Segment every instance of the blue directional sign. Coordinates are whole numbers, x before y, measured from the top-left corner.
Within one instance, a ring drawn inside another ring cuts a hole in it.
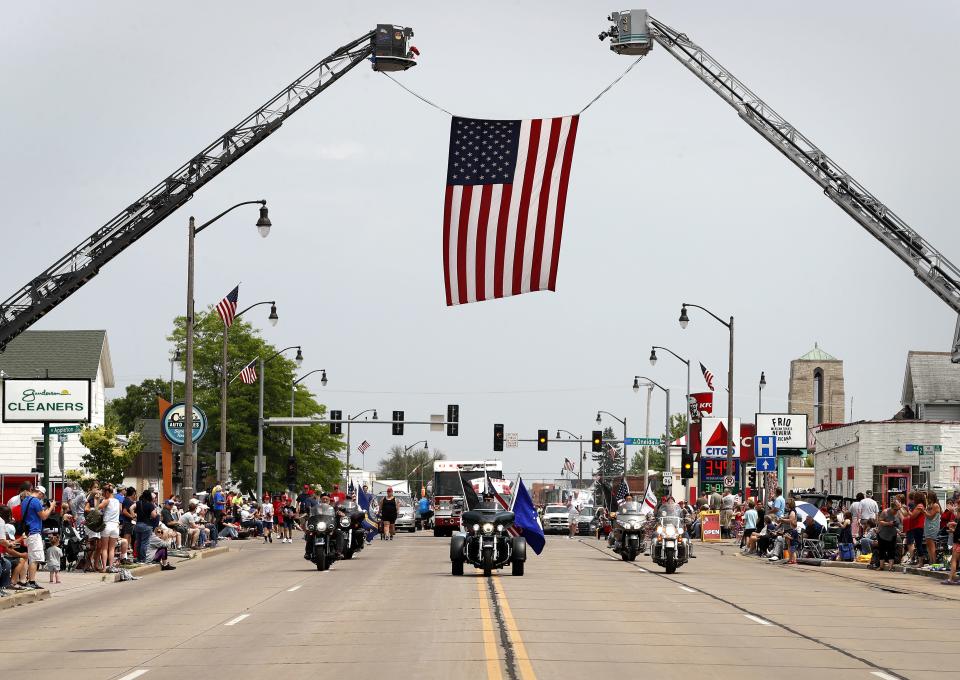
[[[771,472],[776,471],[777,445],[777,440],[776,436],[754,436],[754,440],[755,457],[757,470],[763,472]]]

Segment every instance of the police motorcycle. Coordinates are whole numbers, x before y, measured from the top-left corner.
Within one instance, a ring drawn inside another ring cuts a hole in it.
[[[608,539],[608,543],[615,553],[619,554],[624,561],[634,561],[641,550],[643,541],[643,530],[645,517],[641,512],[641,504],[637,502],[624,502],[617,510],[613,528]]]
[[[338,515],[337,520],[341,534],[341,551],[344,559],[350,559],[364,548],[365,542],[365,532],[362,525],[364,515],[355,501],[348,499],[337,505]]]
[[[482,569],[485,577],[491,575],[493,569],[500,569],[510,563],[513,576],[523,576],[526,557],[526,540],[521,536],[513,536],[507,531],[513,526],[515,517],[513,512],[495,509],[477,509],[463,512],[462,517],[463,531],[455,533],[451,538],[450,555],[453,576],[463,575],[465,562],[472,564],[475,568]]]
[[[652,561],[658,565],[664,567],[667,574],[674,574],[677,568],[688,561],[690,552],[690,539],[685,529],[685,524],[682,518],[668,515],[666,511],[661,511],[658,520],[654,535],[651,542],[651,551]]]
[[[333,506],[326,503],[309,505],[309,513],[305,526],[306,553],[304,557],[314,563],[318,571],[326,571],[337,558],[338,548],[338,537],[337,516]]]

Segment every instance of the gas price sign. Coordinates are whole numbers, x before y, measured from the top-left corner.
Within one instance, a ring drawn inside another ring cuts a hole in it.
[[[726,457],[711,457],[701,456],[700,460],[698,464],[699,470],[699,487],[706,493],[711,493],[715,491],[722,493],[724,489],[724,478],[727,474],[727,462]],[[734,491],[740,489],[740,474],[738,460],[735,459],[733,475],[735,480]]]

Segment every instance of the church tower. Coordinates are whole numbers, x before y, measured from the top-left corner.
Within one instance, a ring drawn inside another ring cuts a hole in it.
[[[788,402],[788,412],[793,413],[806,413],[808,417],[808,426],[812,428],[824,423],[841,423],[845,421],[845,401],[843,367],[843,362],[824,351],[815,343],[814,349],[791,362]]]

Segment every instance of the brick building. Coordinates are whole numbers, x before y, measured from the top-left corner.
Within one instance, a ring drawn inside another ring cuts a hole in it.
[[[823,423],[842,423],[845,419],[845,402],[843,362],[824,351],[816,343],[813,349],[790,363],[790,376],[788,400],[788,412],[806,414],[808,418],[808,426],[812,428]]]

